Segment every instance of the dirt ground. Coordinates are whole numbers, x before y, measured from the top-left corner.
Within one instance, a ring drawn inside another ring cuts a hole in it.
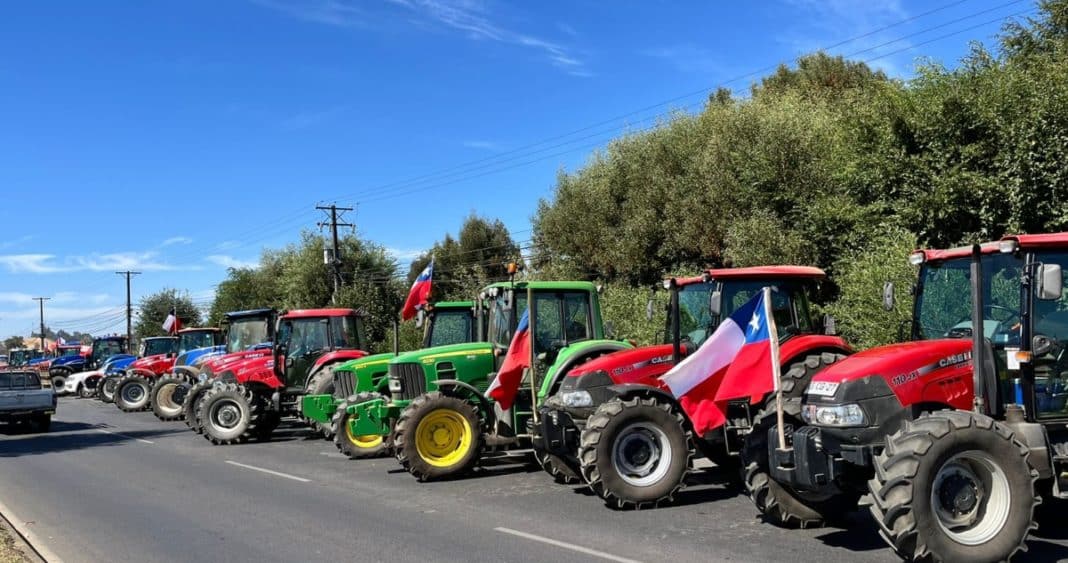
[[[29,563],[35,560],[27,556],[20,548],[20,544],[13,539],[14,532],[8,527],[7,522],[0,518],[0,563]]]

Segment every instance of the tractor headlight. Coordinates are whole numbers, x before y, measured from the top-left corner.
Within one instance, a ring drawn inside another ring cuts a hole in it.
[[[400,379],[390,377],[388,383],[388,387],[391,393],[398,393],[402,391],[402,384]]]
[[[802,417],[807,423],[817,425],[842,427],[863,426],[866,422],[863,410],[856,404],[846,404],[844,405],[804,405],[802,412]]]
[[[589,392],[584,390],[578,390],[574,391],[567,391],[559,394],[560,401],[567,407],[589,407],[593,405],[593,399]]]

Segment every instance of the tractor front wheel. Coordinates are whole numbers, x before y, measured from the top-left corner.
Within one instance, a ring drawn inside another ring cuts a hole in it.
[[[192,386],[185,395],[182,405],[182,412],[186,425],[197,434],[203,434],[203,427],[198,417],[200,403],[207,391],[211,389],[213,385],[213,381],[210,380],[198,383]]]
[[[692,468],[693,449],[690,432],[682,414],[671,405],[649,398],[636,397],[629,399],[614,399],[601,404],[589,420],[580,438],[579,457],[582,475],[591,489],[609,504],[620,508],[652,506],[669,500],[683,487],[685,478]]]
[[[103,402],[107,404],[114,403],[115,390],[119,378],[112,376],[103,378],[98,384],[97,391],[98,398]]]
[[[903,558],[914,561],[1008,561],[1022,547],[1030,531],[1035,528],[1034,510],[1038,502],[1034,485],[1039,474],[1027,464],[1028,448],[1014,437],[1012,430],[984,415],[963,411],[938,411],[905,423],[902,429],[888,438],[884,451],[874,458],[875,477],[868,482],[873,499],[870,510],[890,546]]]
[[[58,394],[63,393],[67,377],[67,375],[57,375],[50,377],[50,381],[54,390]]]
[[[86,379],[78,386],[78,396],[83,399],[88,399],[92,397],[96,394],[97,389],[95,386],[91,387],[89,383],[95,383],[99,385],[100,380]]]
[[[146,410],[150,407],[153,382],[140,374],[131,374],[123,377],[117,382],[114,397],[116,405],[124,412],[137,412]]]
[[[437,392],[432,392],[416,398],[399,415],[394,434],[394,446],[397,459],[405,469],[421,481],[445,478],[463,474],[471,470],[479,460],[484,440],[476,407],[464,400]]]
[[[332,422],[334,429],[334,442],[339,451],[351,459],[361,459],[381,457],[388,454],[392,446],[388,436],[378,435],[354,435],[349,428],[349,423],[353,415],[348,414],[347,410],[350,406],[378,399],[385,399],[384,395],[377,392],[362,392],[351,396],[339,404],[332,418]]]
[[[157,418],[162,421],[168,421],[181,420],[183,413],[182,405],[176,402],[174,396],[175,391],[185,380],[170,374],[161,378],[156,384],[153,389],[152,404],[152,409]]]
[[[205,438],[217,445],[225,445],[245,442],[254,437],[262,437],[257,431],[265,410],[262,398],[249,389],[239,384],[227,383],[214,385],[203,397],[198,408],[198,416]]]

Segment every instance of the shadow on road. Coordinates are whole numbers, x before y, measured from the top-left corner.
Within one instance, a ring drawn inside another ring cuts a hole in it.
[[[0,427],[0,433],[12,438],[0,440],[0,458],[47,454],[118,445],[139,439],[148,440],[157,437],[180,433],[184,433],[184,429],[164,430],[131,430],[120,433],[106,433],[99,430],[107,430],[107,427],[77,422],[63,422],[57,421],[52,424],[51,432],[40,433],[13,431],[16,427],[9,425]]]

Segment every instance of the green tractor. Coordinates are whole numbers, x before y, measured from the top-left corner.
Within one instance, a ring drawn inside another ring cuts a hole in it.
[[[356,439],[390,445],[402,466],[421,481],[444,478],[468,472],[486,455],[502,450],[531,448],[531,430],[538,405],[555,392],[565,373],[591,359],[633,346],[625,342],[606,339],[597,288],[589,282],[535,282],[497,283],[484,288],[479,297],[486,310],[486,341],[430,348],[397,356],[389,361],[388,396],[348,406],[339,420],[338,432],[346,432]],[[518,319],[529,306],[534,369],[526,372],[513,407],[506,411],[484,394],[505,357]]]
[[[333,394],[311,394],[303,397],[301,408],[303,416],[323,430],[325,437],[329,439],[334,437],[336,428],[334,419],[340,405],[347,405],[377,397],[368,395],[378,393],[384,396],[388,394],[386,378],[389,360],[396,356],[397,352],[370,355],[341,364],[333,369]],[[452,302],[439,302],[428,306],[422,316],[423,336],[421,348],[425,348],[480,340],[482,331],[476,320],[481,317],[471,301],[456,301]],[[336,441],[338,448],[352,458],[374,456],[375,452],[362,452],[359,442],[341,439]]]

